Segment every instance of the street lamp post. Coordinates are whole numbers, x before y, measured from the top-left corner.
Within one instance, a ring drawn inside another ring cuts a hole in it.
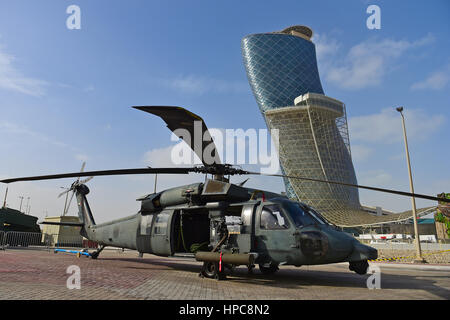
[[[24,197],[23,196],[19,196],[19,199],[21,199],[19,211],[21,212],[22,204]]]
[[[415,198],[412,195],[411,199],[412,205],[413,219],[415,236],[416,256],[416,260],[413,262],[426,262],[422,256],[418,229],[417,218]],[[414,193],[413,181],[412,177],[410,161],[408,146],[406,131],[405,122],[404,116],[402,112],[404,107],[397,107],[396,110],[401,114],[402,118],[403,133],[404,137],[405,149],[406,156],[409,175],[410,189],[410,193]]]
[[[27,202],[24,213],[26,214],[28,211],[29,205],[30,197],[27,197]]]

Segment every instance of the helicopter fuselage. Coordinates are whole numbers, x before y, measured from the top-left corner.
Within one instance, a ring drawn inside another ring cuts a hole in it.
[[[327,222],[318,212],[303,203],[290,200],[281,195],[245,188],[229,183],[209,179],[205,184],[196,184],[172,189],[148,195],[137,200],[142,201],[141,209],[137,214],[102,224],[94,224],[85,196],[87,192],[77,192],[80,213],[85,221],[92,220],[82,228],[82,235],[104,246],[111,246],[136,250],[142,253],[147,253],[163,256],[185,255],[194,257],[196,252],[218,252],[237,255],[253,255],[254,263],[262,265],[293,265],[297,266],[345,262],[356,263],[377,258],[377,250],[362,244],[353,237]],[[255,198],[256,193],[263,197]]]

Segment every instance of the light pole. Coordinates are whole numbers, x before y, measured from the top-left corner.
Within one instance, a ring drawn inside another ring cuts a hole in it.
[[[416,260],[413,262],[426,262],[422,256],[419,236],[417,220],[416,207],[415,199],[412,195],[411,199],[412,205],[413,219],[415,236],[416,256]],[[414,193],[413,181],[412,177],[410,161],[406,132],[405,121],[404,116],[402,112],[404,107],[397,107],[396,110],[401,114],[402,118],[403,134],[404,134],[405,150],[406,156],[409,175],[410,189],[410,193]]]
[[[24,197],[23,196],[19,196],[19,199],[21,199],[19,211],[21,212],[22,204]]]
[[[26,207],[24,213],[26,214],[28,211],[29,205],[30,197],[27,197],[27,202]]]
[[[4,199],[3,206],[5,209],[7,205],[6,203],[8,191],[8,187],[7,185]]]

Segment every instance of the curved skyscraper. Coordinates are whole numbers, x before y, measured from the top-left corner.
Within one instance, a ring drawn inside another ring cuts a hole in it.
[[[293,26],[281,31],[248,35],[242,39],[242,53],[249,82],[260,110],[269,129],[279,129],[279,155],[281,167],[284,174],[334,181],[357,184],[354,168],[352,163],[349,142],[345,106],[341,101],[325,96],[320,80],[316,57],[315,45],[311,40],[313,30],[304,26]],[[366,224],[385,217],[372,216],[363,211],[360,204],[358,190],[355,188],[296,179],[284,179],[288,197],[302,201],[318,209],[332,222],[338,225],[347,226]]]

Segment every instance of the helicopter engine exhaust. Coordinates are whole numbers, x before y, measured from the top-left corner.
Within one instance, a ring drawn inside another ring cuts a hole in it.
[[[222,262],[226,264],[241,265],[252,265],[255,260],[257,255],[252,253],[248,254],[242,254],[222,253]],[[200,251],[195,254],[196,261],[209,262],[219,262],[220,258],[220,252],[202,252]]]

